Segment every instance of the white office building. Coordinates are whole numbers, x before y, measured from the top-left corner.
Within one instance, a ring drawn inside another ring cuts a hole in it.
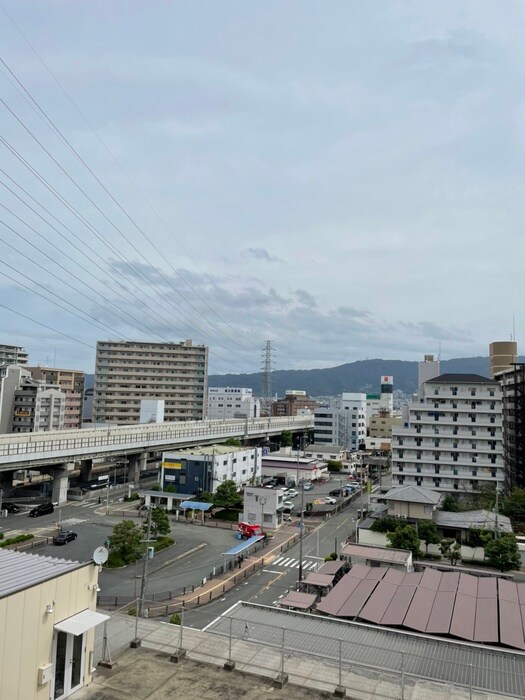
[[[327,444],[338,445],[348,450],[357,450],[366,437],[367,427],[367,396],[363,393],[344,393],[332,399],[328,405],[316,409],[314,423],[314,443],[319,444]]]
[[[418,397],[408,406],[408,418],[402,427],[394,427],[392,433],[392,475],[393,485],[417,485],[441,491],[460,494],[474,491],[483,484],[502,484],[504,479],[502,432],[502,394],[499,382],[474,374],[444,374],[424,382],[420,387]]]
[[[207,418],[211,420],[225,420],[237,418],[258,418],[260,415],[260,400],[253,396],[252,388],[222,387],[208,387],[207,414]]]

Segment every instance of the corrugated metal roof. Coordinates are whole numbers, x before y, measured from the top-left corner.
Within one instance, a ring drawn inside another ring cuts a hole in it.
[[[280,648],[282,641],[282,630],[285,629],[285,649],[338,663],[340,639],[342,643],[342,658],[344,666],[356,670],[357,664],[366,669],[400,673],[402,667],[406,676],[436,681],[450,685],[461,685],[468,688],[470,683],[474,689],[504,694],[512,698],[525,698],[525,655],[518,652],[430,637],[343,620],[338,620],[300,612],[293,612],[250,603],[242,602],[217,619],[207,630],[226,637],[230,634],[230,618],[239,623],[232,626],[234,635],[242,639],[246,623],[250,624],[251,636],[261,643]]]
[[[383,547],[378,547],[369,545],[347,544],[342,550],[342,554],[346,556],[364,558],[368,560],[372,560],[406,565],[410,555],[410,551]]]
[[[5,597],[14,593],[31,587],[87,565],[76,561],[60,559],[52,557],[0,549],[0,598]]]
[[[311,608],[315,603],[317,596],[314,594],[310,594],[294,591],[290,591],[279,603],[280,606],[287,607],[292,607],[305,610]]]
[[[496,528],[496,517],[495,513],[485,510],[477,510],[473,511],[457,512],[439,511],[435,511],[433,517],[436,526],[463,529],[468,529],[473,528],[477,529],[494,531]],[[497,519],[497,527],[499,532],[513,533],[510,519],[506,516],[498,514]]]

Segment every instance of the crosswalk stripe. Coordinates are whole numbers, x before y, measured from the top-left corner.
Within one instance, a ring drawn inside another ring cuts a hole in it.
[[[291,562],[296,561],[292,558],[287,558],[285,561],[281,562],[281,566],[288,566]]]
[[[275,565],[279,565],[280,563],[284,561],[285,557],[280,556],[274,563]]]

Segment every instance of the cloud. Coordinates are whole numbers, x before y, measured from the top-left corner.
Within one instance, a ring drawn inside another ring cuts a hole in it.
[[[242,251],[241,253],[244,257],[251,258],[258,260],[261,260],[265,262],[271,263],[284,262],[281,258],[271,255],[266,249],[259,247],[251,247]]]

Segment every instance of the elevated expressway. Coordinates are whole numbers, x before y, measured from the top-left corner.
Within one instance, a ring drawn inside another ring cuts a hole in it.
[[[90,465],[95,458],[128,457],[131,478],[137,478],[139,471],[145,467],[148,453],[208,444],[234,438],[247,440],[266,439],[279,434],[284,430],[303,431],[313,427],[313,416],[296,417],[195,421],[155,424],[99,427],[90,429],[69,430],[34,433],[0,435],[0,474],[20,469],[45,469],[54,473],[53,500],[61,503],[66,499],[69,473],[74,470],[76,463]]]

